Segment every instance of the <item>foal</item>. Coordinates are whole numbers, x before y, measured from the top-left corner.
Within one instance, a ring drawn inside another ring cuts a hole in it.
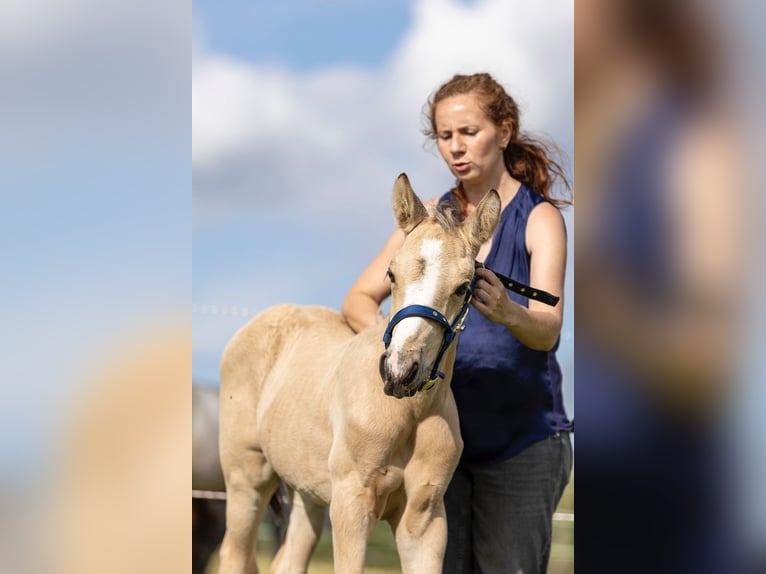
[[[463,448],[450,383],[456,345],[452,339],[467,312],[475,257],[481,245],[491,237],[500,216],[500,197],[492,190],[461,226],[446,213],[429,214],[402,173],[394,184],[393,209],[398,226],[406,233],[405,242],[391,262],[392,299],[390,324],[373,326],[355,335],[337,312],[326,308],[283,305],[268,309],[244,326],[227,345],[221,366],[220,451],[228,498],[226,532],[221,551],[220,573],[256,573],[255,548],[258,527],[280,477],[292,489],[292,506],[286,538],[272,565],[272,573],[305,572],[323,527],[325,507],[330,506],[335,572],[363,573],[367,541],[377,521],[388,520],[394,533],[403,573],[441,573],[447,535],[443,496]]]

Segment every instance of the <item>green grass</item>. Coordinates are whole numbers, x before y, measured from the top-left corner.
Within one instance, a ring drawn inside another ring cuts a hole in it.
[[[368,547],[365,572],[369,574],[395,574],[401,572],[393,535],[387,523],[378,523],[373,533]],[[574,570],[574,522],[555,521],[553,530],[551,556],[548,574],[572,574]],[[309,567],[309,574],[333,574],[331,530],[326,526]],[[274,549],[273,540],[269,539],[264,528],[260,530],[263,534],[259,540],[258,565],[262,574],[269,572],[269,565]],[[574,474],[566,489],[556,512],[567,513],[574,513]],[[216,574],[218,570],[217,553],[213,557],[205,574]]]

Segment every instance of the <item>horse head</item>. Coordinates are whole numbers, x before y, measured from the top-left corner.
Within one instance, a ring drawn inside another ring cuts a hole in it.
[[[445,377],[438,369],[441,358],[450,347],[468,309],[475,258],[480,248],[492,235],[499,220],[501,208],[500,198],[495,190],[490,190],[471,214],[461,224],[450,204],[440,204],[431,214],[413,191],[406,175],[401,173],[394,186],[393,209],[398,226],[405,232],[405,242],[392,259],[388,272],[392,292],[390,320],[384,338],[386,350],[381,356],[379,367],[386,394],[399,398],[412,395],[420,389],[430,388],[437,376]]]

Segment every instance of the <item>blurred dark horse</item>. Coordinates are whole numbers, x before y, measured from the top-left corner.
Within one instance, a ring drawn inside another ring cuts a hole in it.
[[[218,441],[219,401],[219,393],[217,387],[201,384],[193,384],[193,432],[192,489],[196,491],[208,491],[225,495],[225,486],[219,459]],[[203,574],[211,556],[220,545],[225,532],[225,515],[226,503],[224,499],[201,498],[192,498],[193,544],[193,574]],[[276,549],[283,540],[285,535],[288,498],[286,487],[282,484],[271,501],[267,521],[272,526]]]
[[[212,491],[224,493],[225,487],[219,460],[218,441],[218,414],[219,406],[218,391],[215,387],[197,384],[193,384],[193,435],[192,490]],[[193,574],[203,574],[211,555],[221,543],[225,530],[225,500],[192,498],[193,539]]]

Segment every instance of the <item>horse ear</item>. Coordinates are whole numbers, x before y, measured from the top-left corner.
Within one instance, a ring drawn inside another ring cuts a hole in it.
[[[476,208],[465,220],[462,228],[464,235],[475,255],[483,244],[492,236],[499,221],[501,210],[501,201],[499,195],[496,190],[491,189],[480,202]]]
[[[396,221],[399,227],[406,233],[411,232],[427,215],[427,210],[421,201],[415,194],[406,175],[403,173],[398,176],[394,186],[392,205]]]

